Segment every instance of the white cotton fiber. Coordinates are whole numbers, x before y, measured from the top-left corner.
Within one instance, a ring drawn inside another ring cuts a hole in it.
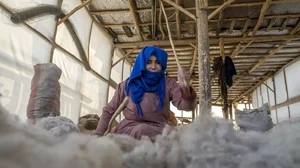
[[[50,116],[48,117],[46,117],[39,120],[37,120],[36,126],[37,126],[44,129],[48,131],[56,137],[57,137],[62,140],[66,138],[67,135],[73,132],[79,132],[79,129],[77,125],[71,120],[65,117],[58,116],[54,117]]]
[[[46,168],[108,168],[113,167],[118,168],[122,168],[122,152],[118,145],[112,140],[106,137],[100,138],[93,136],[82,135],[77,133],[72,133],[63,141],[61,141],[51,133],[45,130],[35,126],[20,124],[1,107],[0,108],[0,167],[3,168]]]
[[[74,133],[67,134],[65,139],[61,140],[45,130],[35,127],[22,125],[16,120],[1,108],[0,113],[0,167],[19,168],[119,168],[232,168],[300,168],[300,128],[299,123],[285,124],[275,127],[267,133],[249,132],[242,132],[233,129],[233,125],[226,120],[207,117],[208,118],[198,118],[192,124],[181,126],[176,129],[168,126],[164,130],[162,135],[157,136],[156,141],[152,142],[149,138],[143,136],[142,140],[136,140],[131,137],[124,135],[111,135],[104,137],[89,136],[84,134]]]

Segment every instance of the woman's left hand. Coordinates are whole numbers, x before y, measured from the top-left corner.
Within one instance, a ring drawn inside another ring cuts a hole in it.
[[[190,94],[190,87],[189,83],[190,79],[190,75],[189,74],[185,72],[183,68],[179,67],[178,70],[178,80],[179,84],[182,89],[185,95],[186,94],[188,97]]]

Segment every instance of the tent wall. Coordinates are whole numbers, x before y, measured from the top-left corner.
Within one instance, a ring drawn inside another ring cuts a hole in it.
[[[300,84],[299,86],[300,80],[299,76],[300,68],[300,58],[298,58],[292,62],[285,67],[278,71],[275,75],[270,78],[263,84],[257,88],[252,92],[252,102],[254,109],[260,106],[264,103],[268,103],[271,109],[271,116],[274,123],[277,123],[293,117],[300,117]]]
[[[10,21],[5,8],[11,11],[15,11],[34,6],[46,4],[57,5],[64,13],[68,13],[83,2],[79,0],[66,1],[48,0],[36,0],[32,1],[24,0],[1,0],[0,10],[2,10],[0,21],[0,90],[1,96],[0,101],[3,106],[11,112],[17,114],[22,121],[26,120],[26,110],[30,92],[31,80],[33,76],[33,65],[40,63],[47,63],[51,62],[57,65],[62,71],[62,75],[59,81],[61,85],[61,115],[72,119],[76,124],[79,116],[89,113],[96,113],[100,115],[104,106],[107,102],[110,89],[108,88],[114,86],[110,82],[110,78],[111,60],[113,48],[113,41],[102,28],[95,24],[93,19],[84,7],[73,14],[69,19],[73,24],[85,51],[93,71],[86,71],[83,66],[77,49],[64,23],[56,27],[57,19],[53,16],[46,16],[32,20],[20,25],[15,25]]]

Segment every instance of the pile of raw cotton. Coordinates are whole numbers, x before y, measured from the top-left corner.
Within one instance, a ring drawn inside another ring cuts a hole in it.
[[[1,106],[0,113],[0,167],[19,168],[95,168],[171,168],[277,168],[300,168],[300,128],[298,123],[286,124],[275,128],[266,134],[254,132],[242,132],[234,130],[232,124],[222,119],[204,118],[196,120],[191,124],[175,129],[171,127],[166,127],[162,135],[158,136],[154,143],[147,138],[140,140],[135,140],[131,137],[119,135],[111,135],[103,137],[99,137],[76,133],[70,133],[63,141],[59,141],[57,137],[43,129],[33,126],[29,126],[19,123],[16,118],[10,115]]]

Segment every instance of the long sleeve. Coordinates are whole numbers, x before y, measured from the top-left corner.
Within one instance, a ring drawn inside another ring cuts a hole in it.
[[[124,82],[119,84],[118,83],[116,90],[112,99],[103,109],[100,119],[100,120],[97,127],[96,132],[97,135],[103,135],[107,129],[108,128],[108,124],[113,115],[124,99],[126,97],[124,89]]]
[[[175,79],[169,79],[168,83],[168,87],[170,90],[170,98],[172,102],[172,104],[180,110],[191,111],[195,109],[197,104],[196,101],[196,94],[195,90],[191,87],[190,88],[190,95],[185,95],[183,91],[178,84]]]

